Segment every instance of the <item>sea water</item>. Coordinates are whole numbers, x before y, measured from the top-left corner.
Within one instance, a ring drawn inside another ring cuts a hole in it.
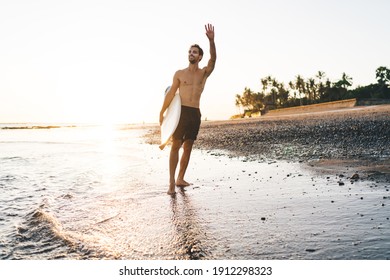
[[[124,188],[128,191],[137,192],[137,174],[144,169],[144,161],[142,153],[138,146],[140,129],[119,129],[111,127],[86,126],[80,127],[69,126],[47,129],[40,128],[32,129],[23,125],[20,129],[0,129],[0,259],[9,259],[104,258],[109,256],[104,249],[92,250],[86,230],[85,226],[100,222],[111,215],[110,209],[102,213],[98,210],[99,204],[104,202],[108,195]]]
[[[0,129],[0,259],[147,259],[390,259],[389,187],[387,183],[360,181],[352,182],[335,174],[318,175],[303,167],[300,163],[276,161],[260,162],[231,157],[215,152],[194,150],[187,172],[187,179],[193,183],[189,188],[176,188],[176,196],[167,196],[169,146],[161,152],[156,145],[145,144],[142,137],[150,128],[142,126],[62,126],[54,128],[20,125],[21,129]],[[341,179],[346,185],[338,185]]]

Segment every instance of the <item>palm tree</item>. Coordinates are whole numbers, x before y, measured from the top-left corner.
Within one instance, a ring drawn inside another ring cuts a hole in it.
[[[261,79],[262,88],[265,93],[266,91],[268,86],[268,82],[267,78],[262,78],[264,79]]]
[[[343,99],[346,96],[347,92],[347,88],[351,86],[352,84],[352,78],[348,76],[344,71],[341,79],[334,84],[334,89],[337,94],[335,95],[336,101],[337,99],[339,100]]]
[[[307,91],[309,102],[313,103],[311,102],[316,99],[316,84],[314,78],[309,78],[307,84]]]
[[[321,71],[318,71],[316,75],[316,78],[318,78],[319,82],[322,82],[322,80],[325,76],[325,72]]]
[[[236,96],[235,102],[235,106],[240,107],[243,105],[242,98],[238,93]]]
[[[390,81],[390,70],[383,66],[376,68],[376,78],[378,82],[378,84],[383,85],[388,84]]]
[[[294,105],[296,100],[297,99],[296,96],[297,91],[296,90],[294,82],[290,81],[288,84],[289,88],[293,91],[294,97],[293,96],[294,100]]]
[[[278,84],[278,96],[279,104],[282,108],[283,107],[288,103],[289,95],[289,90],[285,88],[284,84],[283,83],[279,83],[281,84]]]
[[[261,111],[264,107],[264,101],[265,97],[264,93],[259,92],[254,94],[254,99],[253,97],[254,104],[253,109],[256,111]]]
[[[318,79],[317,90],[317,94],[318,92],[317,98],[322,99],[326,90],[326,87],[324,83],[323,84],[323,79],[326,77],[325,72],[321,71],[318,71],[316,75],[317,81]]]
[[[242,95],[237,94],[236,97],[235,103],[237,107],[241,108],[242,106],[244,109],[244,111],[251,111],[253,108],[253,94],[250,88],[245,87],[244,91]]]
[[[300,99],[300,105],[302,105],[302,94],[305,95],[305,83],[303,78],[299,75],[297,77],[296,75],[295,88],[298,91]]]
[[[243,98],[243,102],[245,108],[246,106],[248,110],[252,110],[253,108],[253,93],[251,89],[246,87],[245,88],[242,98]]]
[[[337,87],[340,87],[346,89],[351,86],[352,86],[352,78],[348,76],[344,71],[342,74],[342,79],[335,83],[336,88]]]

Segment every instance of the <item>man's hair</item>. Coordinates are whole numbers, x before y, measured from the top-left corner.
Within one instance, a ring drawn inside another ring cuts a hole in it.
[[[201,47],[197,44],[193,44],[191,47],[191,48],[194,47],[198,49],[200,55],[203,56],[204,53]]]

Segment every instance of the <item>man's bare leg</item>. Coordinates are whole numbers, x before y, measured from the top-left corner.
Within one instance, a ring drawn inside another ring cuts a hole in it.
[[[169,160],[169,171],[170,175],[169,188],[167,194],[171,195],[175,194],[175,174],[177,166],[179,159],[179,150],[182,144],[181,140],[173,140],[172,143]]]
[[[188,186],[191,184],[184,180],[184,176],[189,162],[194,140],[185,140],[183,144],[183,153],[180,162],[180,167],[178,177],[176,181],[176,185],[182,187]]]

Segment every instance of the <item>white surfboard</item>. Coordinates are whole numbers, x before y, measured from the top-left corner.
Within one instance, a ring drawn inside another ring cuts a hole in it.
[[[175,131],[179,122],[181,111],[181,101],[179,93],[179,91],[177,91],[175,95],[165,113],[163,121],[161,127],[161,145],[159,146],[162,151],[169,141],[172,135]],[[170,88],[171,87],[168,87],[165,92],[165,96],[166,95]]]

